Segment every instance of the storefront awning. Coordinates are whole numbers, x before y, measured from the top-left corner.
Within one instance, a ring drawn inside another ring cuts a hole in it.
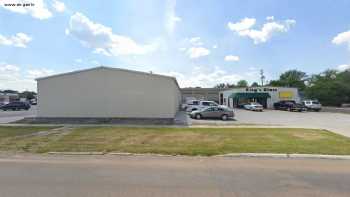
[[[251,93],[247,92],[245,93],[234,93],[229,96],[229,98],[237,99],[237,100],[242,98],[245,99],[262,98],[271,98],[270,94],[268,93],[257,93],[255,92]]]

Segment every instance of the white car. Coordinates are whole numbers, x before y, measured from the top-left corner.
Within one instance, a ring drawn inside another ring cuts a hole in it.
[[[317,100],[305,100],[301,103],[308,109],[306,110],[315,111],[320,111],[322,107],[321,103]]]
[[[193,104],[188,104],[186,108],[186,111],[188,112],[197,111],[195,110],[200,110],[210,107],[217,107],[220,105],[213,101],[195,101],[193,102],[191,103]]]
[[[252,103],[245,104],[244,107],[245,109],[255,111],[263,111],[263,106],[261,104],[254,102],[250,102]]]

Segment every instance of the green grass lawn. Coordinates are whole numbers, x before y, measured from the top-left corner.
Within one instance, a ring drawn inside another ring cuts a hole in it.
[[[26,135],[28,135],[42,131],[50,130],[56,127],[23,127],[5,126],[0,126],[0,140],[2,140],[9,137],[16,137]]]
[[[23,128],[6,128],[0,127],[0,150],[11,151],[37,152],[41,153],[53,151],[62,152],[70,151],[77,152],[93,151],[114,152],[147,153],[194,155],[213,155],[229,153],[294,153],[317,154],[333,154],[350,155],[350,139],[324,130],[304,129],[270,128],[139,128],[117,127],[85,127],[75,128],[70,131],[63,134],[56,132],[50,133],[47,135],[33,135],[26,137],[20,137],[23,133]],[[35,127],[29,127],[27,133],[35,132]]]

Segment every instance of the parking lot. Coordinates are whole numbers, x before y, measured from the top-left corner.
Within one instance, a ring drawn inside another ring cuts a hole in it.
[[[346,114],[326,112],[293,112],[274,110],[266,110],[262,112],[255,112],[242,109],[236,109],[235,112],[236,116],[235,116],[234,120],[225,121],[219,120],[197,120],[191,119],[190,122],[191,125],[215,125],[219,126],[248,125],[255,125],[278,126],[293,127],[310,128],[325,129],[330,130],[343,135],[350,137],[350,114]]]
[[[19,111],[1,111],[0,109],[0,124],[8,123],[11,122],[16,121],[22,119],[26,117],[31,117],[36,116],[36,105],[32,106],[31,107],[28,111],[23,110]]]
[[[255,125],[292,127],[326,129],[350,137],[350,114],[337,113],[325,112],[293,112],[274,110],[265,110],[262,112],[257,112],[249,111],[242,109],[235,109],[235,116],[234,120],[223,121],[221,120],[197,120],[188,118],[187,120],[189,125],[196,126],[202,126],[206,125],[217,126],[253,126]],[[36,116],[36,106],[32,106],[30,110],[26,111],[0,111],[0,124],[8,123],[22,119],[26,117],[32,117]]]

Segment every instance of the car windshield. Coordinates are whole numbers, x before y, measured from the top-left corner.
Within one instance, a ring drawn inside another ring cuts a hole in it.
[[[193,100],[192,105],[198,105],[199,103],[199,101],[194,101]]]
[[[317,101],[312,101],[313,104],[321,104]]]

